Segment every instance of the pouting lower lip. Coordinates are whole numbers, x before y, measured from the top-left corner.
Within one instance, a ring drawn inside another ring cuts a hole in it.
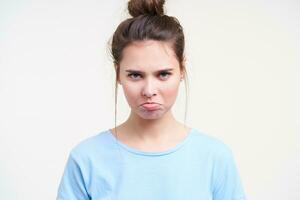
[[[146,103],[142,105],[143,108],[147,110],[154,110],[158,109],[159,105],[155,103]]]

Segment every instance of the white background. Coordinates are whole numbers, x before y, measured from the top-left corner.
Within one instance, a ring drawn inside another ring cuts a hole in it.
[[[125,0],[104,1],[44,0],[0,0],[0,200],[48,200],[55,199],[58,186],[70,149],[80,141],[114,125],[114,73],[107,43],[117,25],[127,17]],[[300,3],[296,0],[267,1],[257,0],[199,1],[168,0],[166,6],[166,13],[179,19],[185,31],[187,65],[190,83],[190,95],[187,124],[219,138],[229,145],[233,151],[248,198],[255,200],[300,200],[300,194],[300,135],[300,78]],[[184,87],[182,87],[173,111],[179,120],[183,120],[184,112]],[[119,123],[127,117],[129,109],[120,89],[119,93],[118,118]]]

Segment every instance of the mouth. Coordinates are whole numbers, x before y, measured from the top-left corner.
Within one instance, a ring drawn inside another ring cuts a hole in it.
[[[151,103],[147,102],[148,103],[145,103],[141,105],[145,110],[150,111],[157,110],[159,108],[159,104],[152,102]]]

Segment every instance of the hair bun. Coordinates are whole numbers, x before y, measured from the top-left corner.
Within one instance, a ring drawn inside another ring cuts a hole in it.
[[[164,7],[165,0],[130,0],[128,3],[128,9],[129,13],[132,17],[136,17],[140,15],[164,15],[164,10],[163,5]]]

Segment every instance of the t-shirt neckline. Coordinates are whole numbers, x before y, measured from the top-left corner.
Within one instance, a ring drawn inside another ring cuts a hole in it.
[[[107,131],[109,134],[117,144],[125,150],[132,153],[147,156],[159,156],[169,154],[174,152],[178,150],[185,145],[191,136],[194,130],[195,129],[191,128],[190,129],[186,137],[176,145],[173,147],[167,150],[161,151],[149,152],[151,151],[145,151],[139,150],[135,148],[129,146],[116,139],[111,130],[112,129],[108,129]]]

